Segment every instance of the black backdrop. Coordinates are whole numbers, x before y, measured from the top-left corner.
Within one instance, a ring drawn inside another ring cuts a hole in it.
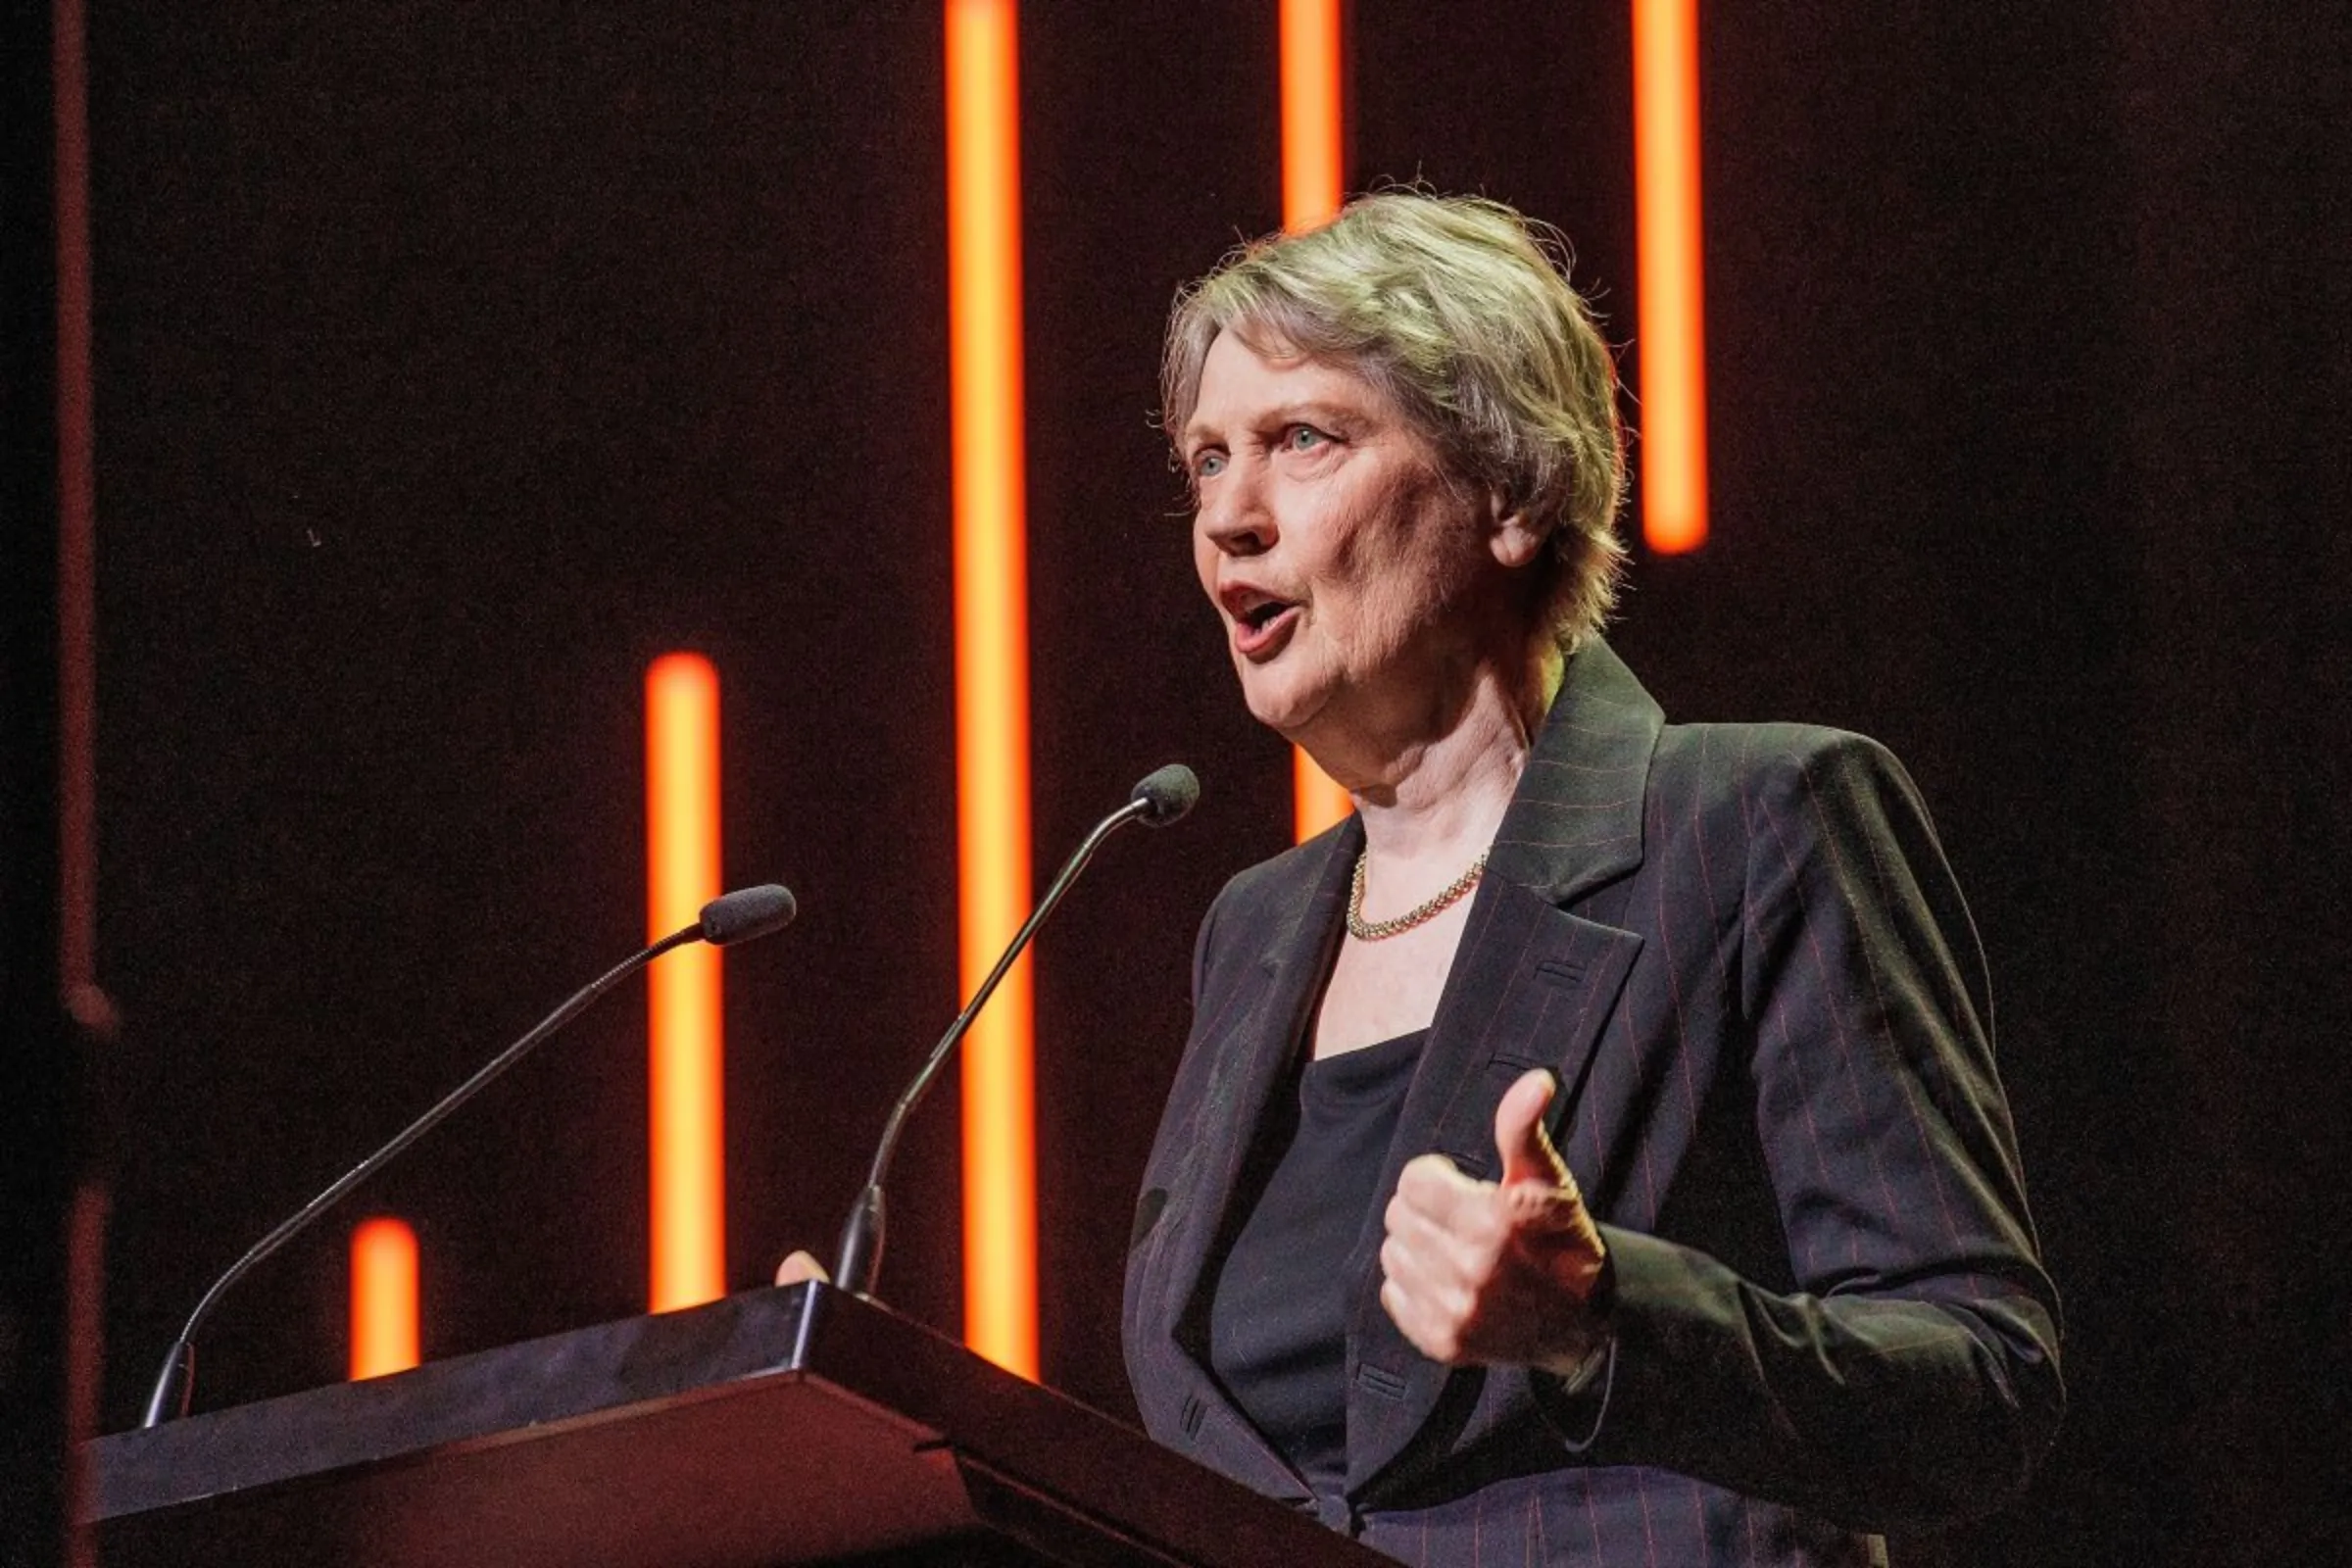
[[[202,1283],[262,1230],[640,935],[639,678],[653,654],[698,647],[723,674],[729,880],[789,882],[804,919],[728,969],[730,1279],[750,1287],[789,1245],[828,1245],[891,1093],[956,1005],[940,14],[931,3],[504,7],[236,0],[208,7],[98,6],[91,26],[101,510],[103,973],[128,1022],[113,1053],[107,1420],[122,1426]],[[2352,1002],[2339,910],[2352,767],[2352,543],[2347,543],[2346,20],[2323,6],[1799,4],[1710,13],[1703,40],[1715,539],[1693,560],[1641,560],[1615,642],[1679,717],[1802,717],[1876,733],[1905,758],[1933,803],[1993,959],[2004,1059],[2048,1252],[2070,1303],[2071,1425],[2025,1503],[1922,1554],[1998,1563],[2314,1561],[2351,1540],[2343,1212],[2347,1102],[2333,1059]],[[1271,0],[1028,6],[1022,24],[1037,837],[1043,871],[1151,765],[1191,760],[1208,793],[1183,829],[1120,842],[1040,946],[1046,1379],[1125,1415],[1114,1308],[1131,1191],[1183,1029],[1190,927],[1226,874],[1286,842],[1288,757],[1244,716],[1189,573],[1177,490],[1150,425],[1157,331],[1171,286],[1279,217]],[[596,1014],[364,1197],[420,1228],[429,1354],[451,1354],[642,1309],[642,1004]],[[1621,5],[1356,0],[1351,175],[1489,192],[1562,224],[1620,342],[1635,322],[1626,24]],[[343,1265],[332,1226],[253,1277],[207,1337],[199,1400],[233,1403],[338,1376]],[[902,1158],[884,1295],[950,1332],[957,1326],[954,1104],[943,1096]]]

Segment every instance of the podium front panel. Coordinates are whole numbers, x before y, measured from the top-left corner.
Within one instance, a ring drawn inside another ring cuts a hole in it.
[[[105,1568],[302,1563],[307,1568],[752,1568],[833,1561],[1075,1565],[1369,1565],[1386,1560],[1169,1452],[1108,1418],[995,1367],[887,1309],[817,1284],[745,1294],[690,1310],[613,1323],[103,1439],[87,1447]]]

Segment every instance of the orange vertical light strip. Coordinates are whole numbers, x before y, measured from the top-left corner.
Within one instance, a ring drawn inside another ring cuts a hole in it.
[[[961,986],[969,996],[1024,921],[1031,900],[1030,799],[1016,5],[1010,0],[948,0],[946,7],[950,309]],[[1038,1375],[1032,980],[1026,957],[1011,972],[963,1044],[962,1093],[965,1338],[977,1353],[1033,1381]]]
[[[673,951],[656,961],[649,972],[650,1078],[651,1310],[660,1312],[714,1300],[725,1293],[722,1101],[723,1060],[721,954],[699,942]],[[704,904],[721,893],[717,674],[702,656],[673,652],[654,661],[646,676],[649,941],[695,922]]]
[[[1341,208],[1344,189],[1344,102],[1342,35],[1342,0],[1282,0],[1279,18],[1284,227],[1293,233],[1329,220]]]
[[[1705,543],[1708,525],[1696,0],[1634,0],[1635,91],[1642,513],[1645,544],[1662,555],[1690,552]]]
[[[365,1220],[353,1232],[350,1258],[350,1379],[356,1381],[407,1370],[419,1364],[419,1268],[417,1241],[411,1226],[399,1218],[384,1216]]]
[[[1294,233],[1328,221],[1340,210],[1344,197],[1345,108],[1342,0],[1282,0],[1279,20],[1284,227]],[[1303,750],[1294,750],[1295,836],[1302,843],[1345,817],[1352,808],[1346,791],[1328,777]]]
[[[1353,808],[1353,803],[1344,788],[1329,777],[1303,749],[1294,748],[1294,824],[1296,842],[1303,843],[1345,818]]]

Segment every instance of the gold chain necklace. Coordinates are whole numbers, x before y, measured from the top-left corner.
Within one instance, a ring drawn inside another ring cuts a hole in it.
[[[1401,915],[1378,921],[1366,921],[1362,914],[1369,852],[1366,848],[1355,864],[1346,915],[1348,935],[1361,942],[1383,941],[1424,924],[1470,893],[1482,879],[1488,857],[1483,851],[1464,872],[1431,899]]]

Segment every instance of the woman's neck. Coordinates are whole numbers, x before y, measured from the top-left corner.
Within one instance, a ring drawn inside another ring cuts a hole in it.
[[[1368,847],[1377,860],[1403,868],[1426,864],[1450,876],[1491,842],[1503,817],[1564,671],[1564,657],[1546,638],[1518,664],[1484,663],[1472,669],[1450,698],[1396,714],[1384,735],[1359,735],[1344,755],[1319,760],[1348,791],[1364,823]]]

